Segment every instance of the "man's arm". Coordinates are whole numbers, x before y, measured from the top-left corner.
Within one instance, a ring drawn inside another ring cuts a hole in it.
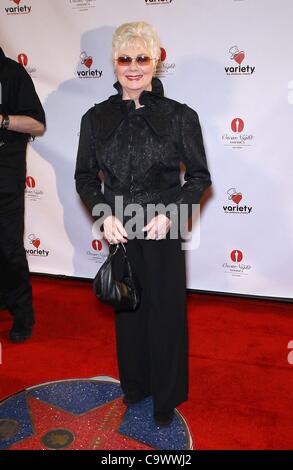
[[[31,117],[22,115],[9,115],[9,125],[6,130],[29,134],[35,136],[40,136],[44,134],[45,128],[44,124]],[[0,126],[2,122],[3,116],[0,114]]]
[[[0,127],[4,116],[9,118],[9,125],[5,122],[4,129],[14,132],[21,133],[33,136],[39,136],[44,134],[46,127],[46,122],[44,110],[35,89],[32,79],[24,67],[18,64],[15,64],[14,92],[16,98],[13,106],[8,103],[0,111]]]

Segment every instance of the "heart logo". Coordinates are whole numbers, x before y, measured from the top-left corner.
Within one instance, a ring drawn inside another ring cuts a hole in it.
[[[90,69],[91,66],[93,62],[93,60],[91,56],[88,56],[84,61],[84,65]]]
[[[239,204],[242,199],[242,195],[241,193],[238,193],[233,195],[232,196],[233,203],[234,202],[237,204]]]
[[[243,61],[245,57],[245,53],[242,51],[243,52],[236,53],[233,57],[234,60],[240,65]]]
[[[18,6],[21,0],[13,0]]]
[[[37,249],[39,247],[41,242],[40,243],[40,239],[34,239],[32,242],[32,243]]]

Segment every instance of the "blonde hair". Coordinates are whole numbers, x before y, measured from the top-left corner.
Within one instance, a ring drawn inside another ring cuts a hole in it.
[[[114,33],[112,43],[112,57],[114,61],[118,56],[121,49],[127,46],[134,46],[138,39],[143,42],[147,50],[151,55],[152,58],[160,59],[161,52],[160,45],[160,40],[158,35],[154,27],[148,23],[142,21],[138,22],[125,23],[119,26]]]

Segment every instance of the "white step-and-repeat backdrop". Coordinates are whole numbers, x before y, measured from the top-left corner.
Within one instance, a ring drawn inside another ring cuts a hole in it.
[[[167,96],[187,104],[197,110],[201,121],[214,190],[202,206],[200,226],[194,226],[194,238],[200,237],[199,248],[187,251],[188,287],[192,289],[288,298],[293,298],[293,152],[292,148],[293,110],[293,4],[291,0],[5,0],[0,0],[0,43],[7,55],[21,63],[31,75],[46,111],[48,128],[46,135],[30,145],[28,152],[28,172],[26,194],[26,225],[25,242],[31,271],[89,278],[94,276],[107,255],[107,244],[92,228],[92,221],[76,194],[73,179],[81,115],[90,107],[113,94],[114,75],[111,60],[111,40],[114,29],[121,23],[128,21],[146,20],[156,27],[161,37],[163,66],[160,74]]]

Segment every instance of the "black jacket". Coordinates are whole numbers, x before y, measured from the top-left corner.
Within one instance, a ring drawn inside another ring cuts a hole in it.
[[[201,130],[197,113],[186,105],[164,97],[163,87],[159,79],[154,78],[152,82],[152,91],[143,91],[138,100],[144,107],[136,109],[133,100],[122,100],[122,87],[118,82],[114,85],[118,92],[107,100],[91,108],[82,118],[75,176],[77,191],[86,205],[91,211],[96,204],[106,201],[113,208],[115,195],[124,195],[124,204],[137,203],[143,206],[149,203],[165,203],[188,204],[190,214],[192,204],[199,203],[202,194],[211,183],[203,143]],[[180,161],[186,166],[185,183],[181,188],[180,177]],[[100,169],[104,175],[104,195],[101,191],[101,182],[98,175]]]

